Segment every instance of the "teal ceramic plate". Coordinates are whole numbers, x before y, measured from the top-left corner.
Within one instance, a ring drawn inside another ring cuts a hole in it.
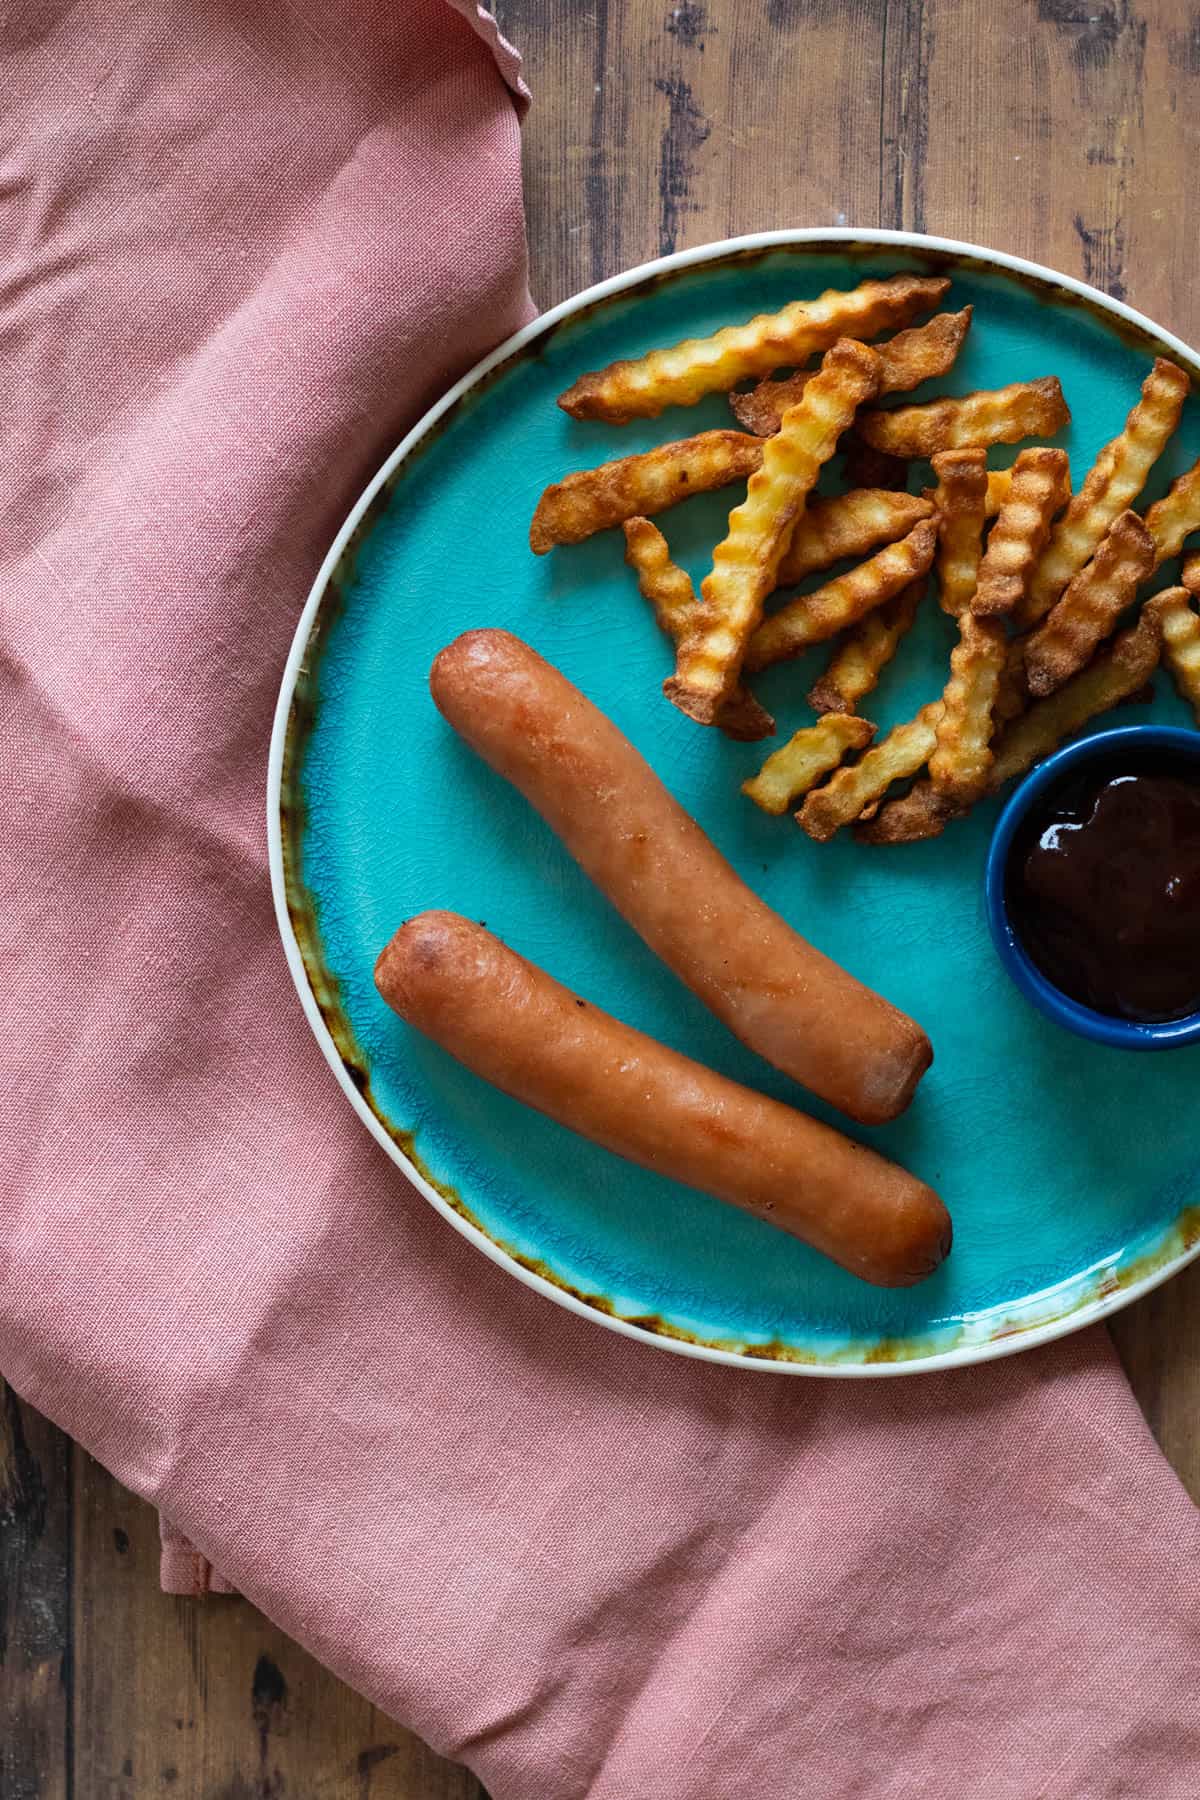
[[[666,259],[590,290],[511,339],[439,404],[386,462],[341,531],[304,610],[283,687],[272,750],[269,824],[279,922],[302,1000],[325,1052],[357,1113],[433,1204],[482,1250],[559,1304],[668,1349],[757,1367],[840,1375],[927,1369],[1016,1350],[1103,1316],[1179,1267],[1200,1247],[1200,1169],[1194,1129],[1200,1048],[1147,1059],[1087,1044],[1058,1030],[1024,1002],[995,959],[984,918],[982,868],[996,807],[990,803],[936,841],[892,850],[810,843],[791,822],[761,815],[738,792],[764,752],[694,726],[660,696],[669,654],[625,566],[619,532],[535,559],[526,532],[541,489],[564,472],[730,420],[722,399],[623,428],[568,420],[554,399],[583,370],[901,267],[952,274],[951,306],[976,305],[974,329],[944,392],[1058,373],[1074,415],[1064,438],[1077,480],[1123,420],[1155,352],[1200,370],[1188,348],[1124,307],[1054,273],[967,246],[888,233],[798,232],[736,240]],[[431,705],[425,676],[436,650],[466,627],[502,626],[527,639],[615,719],[749,882],[808,937],[927,1026],[937,1057],[908,1114],[870,1139],[937,1187],[955,1217],[954,1253],[934,1277],[911,1291],[877,1291],[749,1216],[623,1163],[489,1088],[390,1014],[371,982],[376,954],[403,918],[430,906],[461,910],[608,1011],[733,1077],[803,1106],[807,1098],[730,1036],[628,930],[529,808],[458,741]],[[930,604],[868,711],[885,728],[940,691],[951,641],[949,622]],[[676,556],[699,581],[734,496],[697,496],[661,519]],[[786,734],[811,718],[804,701],[821,654],[764,677],[759,690]],[[1200,453],[1200,405],[1194,400],[1147,497]],[[1161,677],[1152,716],[1183,725],[1188,715]]]

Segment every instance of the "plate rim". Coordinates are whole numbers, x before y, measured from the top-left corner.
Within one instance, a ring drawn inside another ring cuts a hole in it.
[[[313,581],[293,633],[273,717],[266,780],[268,862],[276,922],[295,989],[311,1030],[345,1097],[377,1143],[439,1214],[492,1262],[548,1300],[578,1316],[652,1348],[749,1372],[835,1379],[863,1379],[931,1374],[1010,1356],[1069,1335],[1108,1318],[1170,1279],[1200,1255],[1200,1236],[1141,1277],[1085,1301],[1056,1318],[920,1356],[874,1361],[809,1361],[767,1355],[654,1332],[595,1305],[525,1265],[454,1206],[390,1136],[350,1076],[313,989],[288,904],[283,827],[286,750],[296,690],[321,603],[345,550],[377,495],[411,453],[461,399],[504,362],[575,314],[658,275],[751,252],[809,245],[882,246],[959,256],[1059,287],[1157,340],[1195,367],[1200,357],[1186,342],[1138,310],[1079,279],[1017,255],[962,240],[887,228],[821,226],[776,229],[720,239],[649,260],[584,288],[522,326],[465,373],[403,436],[367,483],[343,521]]]

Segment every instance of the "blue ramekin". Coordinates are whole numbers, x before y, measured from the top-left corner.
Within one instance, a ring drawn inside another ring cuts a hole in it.
[[[1066,995],[1041,972],[1024,948],[1009,919],[1006,896],[1008,862],[1014,838],[1031,810],[1066,776],[1101,761],[1116,765],[1127,759],[1131,764],[1149,754],[1186,760],[1200,771],[1200,731],[1146,724],[1109,729],[1073,743],[1055,753],[1026,776],[1008,802],[994,830],[985,872],[985,899],[989,927],[1002,964],[1024,996],[1048,1018],[1079,1035],[1108,1046],[1137,1050],[1161,1050],[1200,1043],[1200,1012],[1162,1023],[1141,1023],[1113,1017],[1083,1005]]]

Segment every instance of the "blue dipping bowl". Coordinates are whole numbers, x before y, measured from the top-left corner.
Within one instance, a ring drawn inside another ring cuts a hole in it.
[[[1089,764],[1133,764],[1148,755],[1175,760],[1200,772],[1200,733],[1168,726],[1140,725],[1105,730],[1061,749],[1031,772],[1009,800],[995,828],[987,859],[985,878],[986,911],[992,938],[1005,969],[1028,1000],[1055,1023],[1084,1037],[1112,1047],[1140,1050],[1161,1050],[1200,1043],[1200,1012],[1162,1023],[1139,1023],[1098,1012],[1072,999],[1048,979],[1029,956],[1011,922],[1007,906],[1007,873],[1014,841],[1026,819],[1064,778],[1085,772]]]

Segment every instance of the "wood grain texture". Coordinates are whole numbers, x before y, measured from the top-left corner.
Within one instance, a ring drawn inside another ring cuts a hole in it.
[[[1193,1263],[1188,1269],[1113,1319],[1111,1331],[1119,1354],[1154,1435],[1193,1499],[1200,1503],[1200,1347],[1195,1322],[1200,1313],[1200,1263]]]
[[[1200,293],[1192,286],[1192,235],[1187,228],[1200,113],[1200,12],[1182,0],[834,0],[497,0],[501,25],[523,50],[534,98],[524,142],[533,290],[542,305],[661,252],[764,227],[835,224],[899,226],[962,237],[1044,260],[1125,298],[1193,342],[1200,340]],[[157,1591],[157,1535],[153,1515],[9,1396],[0,1395],[0,1797],[4,1800],[136,1800],[175,1792],[188,1800],[300,1800],[322,1795],[397,1800],[478,1800],[481,1789],[342,1687],[239,1600],[168,1600]],[[1200,1492],[1200,1265],[1116,1319],[1112,1332],[1154,1431],[1194,1496]]]
[[[342,1800],[478,1800],[483,1791],[468,1773],[445,1761],[336,1680],[241,1598],[211,1595],[199,1600],[168,1598],[158,1590],[158,1528],[153,1511],[121,1488],[78,1449],[73,1458],[76,1581],[73,1612],[75,1670],[73,1800],[147,1800],[168,1794],[217,1800]]]
[[[564,10],[542,0],[499,0],[496,9],[504,30],[523,48],[535,101],[525,131],[525,176],[535,298],[545,307],[588,284],[660,254],[735,233],[790,225],[879,223],[880,104],[886,12],[881,0],[849,5],[836,0],[722,0],[598,0]]]
[[[0,1800],[69,1800],[72,1773],[71,1712],[71,1532],[70,1447],[60,1434],[17,1399],[15,1393],[0,1380]]]

